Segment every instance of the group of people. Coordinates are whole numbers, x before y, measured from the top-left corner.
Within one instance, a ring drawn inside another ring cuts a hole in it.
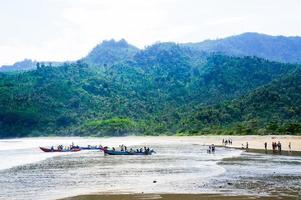
[[[278,148],[278,150],[280,153],[282,149],[282,145],[280,141],[279,140],[277,144],[277,142],[272,142],[272,147],[274,153]]]
[[[77,145],[75,146],[73,142],[71,145],[67,146],[59,145],[57,146],[57,150],[61,151],[64,150],[69,150],[81,148]],[[52,147],[51,145],[51,149],[52,151],[55,150],[53,145]]]
[[[134,150],[133,148],[130,148],[129,152],[127,147],[128,146],[122,145],[121,145],[119,146],[121,151],[124,152],[128,152],[134,153],[134,152],[138,153],[142,153],[149,152],[151,151],[149,147],[146,147]],[[114,151],[116,150],[113,146],[112,150]]]
[[[272,142],[272,148],[273,152],[279,151],[277,152],[281,153],[282,149],[282,144],[279,140],[278,142]],[[288,147],[289,152],[293,151],[292,150],[291,146],[291,142],[289,142]],[[265,142],[264,145],[266,152],[267,150],[267,142]]]
[[[223,139],[222,142],[223,145],[232,145],[232,139]]]
[[[215,153],[215,145],[213,144],[211,145],[210,145],[207,151],[207,153]]]

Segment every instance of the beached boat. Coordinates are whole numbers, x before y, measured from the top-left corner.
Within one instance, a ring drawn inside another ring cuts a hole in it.
[[[153,155],[151,154],[156,152],[153,150],[142,152],[138,152],[132,151],[134,152],[127,151],[123,151],[109,150],[105,148],[103,150],[105,154],[110,155]]]
[[[80,148],[74,148],[66,150],[67,149],[61,149],[63,150],[59,149],[53,149],[44,147],[40,147],[40,149],[44,152],[77,152],[81,150]]]

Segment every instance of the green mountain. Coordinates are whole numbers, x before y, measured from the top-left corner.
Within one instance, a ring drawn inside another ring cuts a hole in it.
[[[264,86],[260,87],[249,93],[237,99],[212,106],[204,107],[199,108],[190,120],[189,127],[193,129],[218,133],[243,134],[301,134],[301,70],[300,68],[294,72],[284,76]]]
[[[203,131],[204,127],[193,123],[195,114],[198,109],[246,95],[254,90],[296,70],[300,66],[289,64],[277,63],[254,57],[233,57],[203,53],[197,50],[172,43],[159,43],[137,52],[134,56],[118,61],[110,66],[103,67],[93,64],[85,63],[85,59],[74,63],[65,64],[59,67],[41,66],[36,70],[15,74],[0,73],[0,137],[7,137],[57,134],[62,135],[123,135],[132,133],[141,134],[160,134],[191,133]]]
[[[255,33],[243,33],[245,34],[238,35],[216,40],[208,40],[198,43],[193,43],[183,44],[186,46],[192,47],[202,51],[211,52],[216,52],[228,55],[237,56],[254,56],[274,61],[289,63],[301,63],[301,37],[272,36],[263,34]]]
[[[132,58],[139,50],[138,48],[134,46],[129,44],[123,39],[119,41],[114,41],[116,40],[112,39],[107,41],[106,40],[96,46],[83,60],[87,63],[91,65],[97,65],[101,66],[106,65],[111,65],[119,62],[123,60],[128,60]]]
[[[238,35],[216,40],[205,40],[204,42],[180,44],[182,46],[192,48],[195,50],[210,53],[215,53],[233,56],[254,56],[274,61],[288,63],[301,63],[301,37],[272,36],[258,33],[243,33],[245,34]],[[131,60],[140,50],[136,47],[128,43],[123,39],[117,41],[113,40],[104,41],[96,46],[86,57],[82,58],[82,60],[90,65],[105,66],[115,64],[125,60]],[[0,67],[0,72],[5,72],[20,71],[36,69],[36,61],[25,59],[24,61],[18,62],[13,65],[7,65]],[[62,62],[50,62],[54,65],[57,66],[62,64]],[[41,63],[51,63],[49,62],[43,62]]]

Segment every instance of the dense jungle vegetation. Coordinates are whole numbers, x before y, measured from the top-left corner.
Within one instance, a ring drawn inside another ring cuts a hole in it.
[[[143,50],[139,50],[123,41],[108,41],[95,47],[88,56],[76,62],[52,66],[38,62],[35,70],[23,72],[0,73],[0,137],[17,137],[46,135],[119,136],[131,134],[152,135],[165,134],[169,135],[228,134],[301,134],[301,74],[299,65],[279,63],[256,57],[235,57],[212,53],[208,53],[186,46],[169,43],[160,43],[150,46]]]

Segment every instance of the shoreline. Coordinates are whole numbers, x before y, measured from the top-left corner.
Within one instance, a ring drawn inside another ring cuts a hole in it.
[[[108,194],[91,194],[87,195],[81,195],[59,199],[60,200],[140,200],[150,200],[154,199],[171,200],[184,200],[182,199],[189,200],[249,200],[253,199],[262,200],[271,200],[275,199],[290,200],[295,200],[296,196],[292,195],[288,196],[261,196],[241,195],[237,195],[215,194]],[[297,195],[299,194],[294,194]]]
[[[268,149],[269,150],[261,149],[250,148],[248,149],[230,146],[218,145],[216,145],[216,147],[230,149],[234,149],[241,150],[248,153],[257,153],[270,155],[274,155],[289,156],[301,156],[301,151],[293,151],[283,150],[280,152],[277,150],[275,151]]]
[[[35,137],[13,138],[6,138],[0,139],[0,141],[19,140],[42,139],[54,139],[52,140],[61,139],[71,140],[82,139],[99,139],[101,144],[107,145],[102,141],[107,141],[111,139],[123,138],[127,139],[136,138],[140,139],[142,143],[150,141],[151,139],[162,138],[171,139],[168,141],[172,142],[181,141],[185,142],[189,141],[196,144],[207,146],[214,144],[215,146],[220,147],[232,148],[236,149],[243,150],[247,142],[249,147],[249,152],[266,153],[264,146],[264,143],[267,142],[267,153],[270,154],[271,153],[276,155],[279,154],[278,151],[272,152],[272,148],[271,143],[280,141],[282,145],[282,155],[301,155],[301,135],[212,135],[190,136],[175,136],[177,135],[169,136],[140,136],[130,135],[128,136],[115,137],[111,136],[102,137],[86,136],[83,137],[79,136],[41,136]],[[223,139],[231,139],[234,143],[230,145],[225,145],[221,143]],[[291,151],[288,147],[289,143],[291,143]],[[160,141],[157,142],[160,143]]]
[[[202,200],[259,199],[266,200],[278,198],[288,200],[300,197],[298,182],[300,178],[300,157],[268,156],[251,153],[266,153],[260,148],[264,147],[264,142],[268,142],[268,148],[272,142],[279,141],[283,144],[282,156],[287,153],[285,149],[287,143],[292,142],[293,150],[300,148],[301,136],[218,136],[208,136],[140,136],[96,138],[64,137],[29,138],[11,143],[11,140],[3,141],[1,148],[13,146],[16,150],[28,147],[26,153],[31,153],[43,156],[48,155],[37,150],[36,146],[41,144],[64,143],[68,144],[72,142],[83,144],[99,143],[103,145],[115,146],[121,144],[129,146],[148,146],[159,150],[161,156],[143,157],[106,157],[97,153],[69,156],[60,156],[38,164],[27,165],[10,170],[3,171],[4,180],[10,180],[16,174],[29,180],[36,180],[46,175],[53,178],[54,182],[48,182],[42,187],[37,184],[25,194],[30,198],[33,192],[46,187],[59,187],[39,195],[55,199],[74,200],[94,200],[98,199],[107,200],[155,199],[178,200],[182,199],[193,200]],[[217,148],[216,155],[207,155],[208,146],[214,144]],[[3,196],[8,196],[12,186],[3,184]],[[234,145],[225,147],[222,143],[222,139],[232,139]],[[249,153],[245,153],[241,148],[247,141],[249,145]],[[12,184],[20,184],[20,189],[24,185],[17,179],[13,179]],[[253,170],[256,176],[249,176],[248,172]],[[36,170],[35,176],[30,175],[31,170]],[[68,191],[60,188],[60,184],[64,185]],[[206,178],[210,178],[210,182],[202,181]],[[214,165],[224,165],[224,169]],[[208,169],[208,176],[203,176],[206,171]],[[225,156],[226,160],[219,161]],[[229,173],[222,173],[227,169]],[[273,153],[269,149],[268,154]],[[240,162],[240,154],[243,158]],[[235,148],[240,150],[230,150]],[[295,155],[295,151],[291,154]],[[217,163],[212,165],[209,163]]]

